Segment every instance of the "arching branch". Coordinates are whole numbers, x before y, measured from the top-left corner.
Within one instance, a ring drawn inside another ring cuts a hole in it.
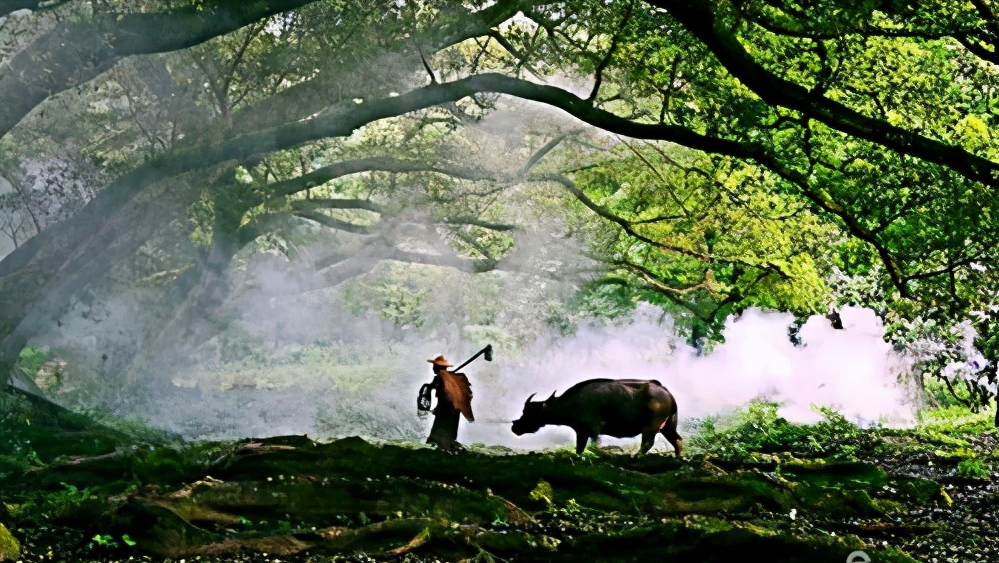
[[[531,179],[535,181],[552,181],[562,185],[584,205],[600,217],[620,226],[628,236],[657,248],[678,254],[690,257],[706,262],[714,261],[714,257],[694,250],[652,239],[637,232],[631,222],[615,214],[592,200],[569,178],[561,174],[547,173],[531,175]]]
[[[386,212],[385,208],[381,205],[375,202],[368,200],[349,198],[342,199],[338,198],[315,198],[303,201],[297,200],[291,202],[292,209],[306,211],[320,209],[356,209],[365,210],[381,214]]]
[[[17,292],[22,298],[0,311],[0,335],[17,325],[43,294],[68,303],[73,294],[64,286],[78,282],[57,276],[60,271],[82,271],[94,264],[88,271],[107,270],[98,264],[106,249],[116,245],[121,237],[116,225],[138,194],[167,178],[177,177],[230,161],[241,161],[251,156],[291,148],[310,141],[348,135],[367,123],[458,100],[476,93],[506,94],[558,108],[593,126],[629,137],[670,141],[693,149],[755,161],[804,188],[809,187],[808,182],[760,144],[712,137],[681,126],[661,123],[637,123],[597,108],[566,90],[494,73],[486,73],[446,83],[426,86],[403,94],[356,104],[352,102],[334,104],[322,116],[306,121],[296,120],[277,127],[250,131],[224,142],[209,138],[163,154],[117,179],[74,216],[47,229],[23,244],[0,262],[0,286]],[[879,244],[845,209],[827,195],[816,198],[825,209],[840,216],[857,236],[873,244]],[[693,251],[651,241],[653,245],[703,260],[715,258]],[[7,277],[30,264],[34,270],[30,284]],[[891,277],[904,296],[908,293],[896,268]],[[894,263],[893,257],[882,245],[878,252],[890,267]],[[46,306],[60,306],[54,300]],[[817,195],[813,189],[805,195]],[[43,249],[45,255],[35,260]]]
[[[512,224],[490,222],[475,217],[467,216],[462,216],[458,217],[450,217],[445,219],[444,223],[456,225],[468,225],[475,226],[489,230],[498,231],[502,232],[516,230],[518,227]]]
[[[917,133],[865,115],[829,98],[813,95],[804,87],[774,74],[761,65],[742,45],[730,29],[722,23],[715,4],[706,0],[647,0],[652,4],[663,8],[686,28],[694,36],[708,47],[725,69],[767,103],[799,111],[806,116],[844,133],[879,144],[893,151],[911,156],[949,168],[968,178],[990,186],[999,185],[999,163],[971,153],[959,146],[928,138]]]
[[[85,83],[108,70],[124,57],[173,51],[196,45],[272,15],[307,5],[316,0],[264,0],[246,3],[213,0],[176,9],[169,12],[95,15],[93,20],[86,22],[67,21],[59,24],[16,55],[0,69],[0,90],[5,101],[0,106],[0,136],[4,135],[35,107],[50,96]],[[7,11],[9,2],[5,2],[0,14]]]
[[[314,211],[301,210],[294,214],[298,216],[315,222],[332,229],[358,234],[368,234],[372,233],[371,227],[366,225],[360,225],[336,219]]]

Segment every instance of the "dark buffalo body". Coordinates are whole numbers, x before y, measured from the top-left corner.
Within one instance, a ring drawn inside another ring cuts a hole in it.
[[[559,397],[552,396],[543,401],[531,401],[533,394],[526,400],[521,418],[513,422],[512,431],[518,435],[535,432],[545,425],[568,426],[577,434],[576,454],[583,453],[588,441],[602,435],[620,438],[642,436],[640,454],[648,453],[658,432],[673,446],[677,456],[682,455],[682,439],[676,431],[678,419],[676,401],[670,392],[657,380],[626,379],[590,379],[574,385]]]

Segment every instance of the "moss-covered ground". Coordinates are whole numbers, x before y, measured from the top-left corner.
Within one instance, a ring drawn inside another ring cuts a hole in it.
[[[999,439],[990,418],[948,408],[930,413],[916,429],[859,429],[830,411],[819,424],[803,426],[781,420],[772,405],[756,404],[729,421],[706,421],[685,441],[687,451],[681,460],[669,453],[636,457],[618,448],[592,447],[578,457],[570,447],[538,452],[518,452],[476,445],[454,457],[417,443],[392,443],[353,438],[320,443],[302,435],[224,442],[188,442],[120,421],[98,421],[10,392],[3,395],[0,458],[0,521],[20,545],[22,561],[393,561],[641,561],[729,562],[760,556],[771,562],[841,563],[860,549],[875,562],[978,562],[999,560],[999,494],[995,472],[999,463]]]

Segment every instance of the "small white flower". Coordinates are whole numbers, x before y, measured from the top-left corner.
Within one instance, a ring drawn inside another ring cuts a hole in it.
[[[796,516],[796,509],[792,509],[789,514],[791,520],[795,520]]]

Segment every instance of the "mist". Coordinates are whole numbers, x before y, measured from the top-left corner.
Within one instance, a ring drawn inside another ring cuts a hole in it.
[[[644,306],[632,321],[622,326],[582,328],[576,335],[547,347],[536,349],[530,362],[511,362],[495,356],[496,369],[473,365],[465,370],[478,393],[472,407],[484,423],[466,423],[459,429],[459,441],[501,445],[518,449],[573,445],[574,433],[565,427],[546,427],[534,435],[514,436],[507,425],[491,421],[517,419],[528,395],[536,393],[535,401],[563,393],[571,384],[591,378],[644,378],[660,380],[677,399],[681,434],[692,431],[698,421],[710,416],[724,416],[754,400],[771,400],[782,404],[777,413],[794,423],[815,423],[823,417],[813,406],[831,407],[862,428],[877,423],[887,426],[908,426],[915,422],[915,406],[906,388],[896,382],[908,363],[883,340],[883,327],[870,309],[846,308],[841,313],[844,329],[835,329],[824,316],[813,316],[799,331],[804,344],[796,347],[786,336],[793,315],[749,309],[738,318],[729,317],[725,329],[726,342],[702,356],[675,336],[669,324],[657,321],[660,312]],[[622,439],[601,436],[601,444],[636,448],[640,438]],[[653,449],[672,449],[660,435]]]
[[[882,326],[869,309],[847,308],[840,312],[844,329],[834,329],[825,317],[814,316],[799,330],[803,344],[795,347],[786,336],[792,315],[751,309],[726,323],[725,342],[702,356],[676,336],[668,316],[646,304],[630,320],[611,326],[585,325],[568,337],[545,332],[520,355],[506,354],[503,346],[494,346],[492,362],[480,356],[462,369],[472,383],[474,422],[462,419],[458,435],[459,442],[526,450],[573,446],[575,433],[564,427],[545,427],[536,433],[517,437],[510,429],[510,422],[519,417],[524,401],[534,392],[537,400],[563,393],[569,386],[589,378],[646,378],[660,380],[678,400],[681,435],[690,435],[704,417],[727,415],[754,400],[767,399],[783,404],[777,413],[794,423],[813,423],[822,417],[813,407],[830,407],[858,425],[908,426],[914,422],[915,405],[897,379],[908,363],[882,339]],[[150,412],[151,422],[191,438],[232,438],[287,434],[306,434],[322,440],[356,435],[375,440],[424,442],[433,418],[416,410],[418,388],[433,379],[429,359],[443,353],[456,367],[480,350],[481,342],[463,341],[444,328],[433,338],[400,337],[389,343],[383,322],[371,315],[351,320],[341,316],[342,327],[369,341],[371,350],[390,350],[389,354],[361,359],[373,365],[370,389],[357,384],[349,392],[343,383],[297,367],[299,379],[280,388],[263,381],[245,389],[219,380],[217,389],[191,390],[187,401]],[[640,439],[601,437],[600,444],[635,449]],[[653,450],[670,451],[671,447],[658,435]],[[311,314],[322,318],[323,308],[313,301]],[[277,307],[287,315],[297,315],[294,307]]]
[[[459,442],[521,449],[572,447],[575,436],[567,427],[550,427],[518,438],[509,428],[532,392],[540,400],[589,378],[657,378],[675,395],[679,410],[681,435],[689,435],[705,417],[722,416],[759,398],[782,402],[779,414],[792,422],[809,423],[821,419],[814,406],[832,407],[860,426],[912,424],[916,407],[896,381],[909,361],[893,352],[873,311],[850,308],[841,311],[844,328],[837,331],[824,316],[813,317],[798,331],[803,345],[796,346],[787,338],[792,315],[751,309],[725,323],[725,342],[701,357],[677,335],[668,317],[651,305],[641,305],[633,317],[613,326],[582,325],[571,336],[561,336],[545,324],[540,305],[569,296],[598,266],[555,216],[525,223],[510,254],[501,261],[499,270],[487,274],[449,273],[420,306],[438,320],[427,332],[395,327],[372,310],[357,315],[356,304],[340,287],[323,289],[322,274],[309,269],[308,263],[332,250],[364,258],[365,247],[354,234],[329,235],[326,248],[297,248],[297,262],[273,251],[250,251],[251,257],[232,269],[240,293],[227,305],[230,328],[202,343],[188,365],[164,369],[169,375],[147,374],[150,382],[142,397],[119,405],[118,411],[190,439],[227,439],[301,433],[321,440],[357,435],[376,440],[424,441],[433,419],[416,411],[416,392],[433,377],[427,360],[443,353],[456,367],[488,343],[495,347],[492,363],[480,358],[463,369],[472,383],[475,422],[461,421]],[[501,175],[516,173],[541,143],[578,124],[555,111],[532,103],[507,103],[468,130],[468,138],[450,149],[449,157]],[[106,300],[99,318],[89,309],[69,313],[60,325],[32,345],[81,348],[80,357],[117,359],[108,349],[116,341],[129,350],[146,325],[159,323],[127,295]],[[458,304],[470,297],[499,304],[498,318],[515,316],[518,334],[496,335],[528,342],[517,345],[494,339],[491,326],[468,326]],[[404,223],[414,246],[432,253],[449,251],[430,236],[437,225],[414,210]],[[601,444],[635,448],[640,440],[601,437]],[[440,268],[409,265],[414,276],[441,274]],[[496,294],[486,297],[475,292],[484,283],[497,283]],[[659,435],[654,450],[671,449]],[[373,273],[391,267],[386,260]]]

